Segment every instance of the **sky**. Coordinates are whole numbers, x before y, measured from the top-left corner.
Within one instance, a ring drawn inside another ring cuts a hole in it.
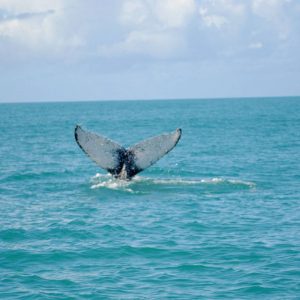
[[[69,101],[92,100],[203,98],[290,96],[300,95],[300,0],[103,0],[0,0],[0,102]]]

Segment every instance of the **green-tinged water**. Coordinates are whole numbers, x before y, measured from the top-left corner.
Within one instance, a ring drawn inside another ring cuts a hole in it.
[[[0,104],[0,299],[300,299],[300,98],[275,98],[271,99],[248,99],[102,102],[35,104]],[[81,124],[83,128],[102,134],[127,146],[149,137],[181,127],[183,131],[182,138],[175,149],[157,163],[129,182],[113,179],[93,163],[76,144],[73,131],[76,124]]]

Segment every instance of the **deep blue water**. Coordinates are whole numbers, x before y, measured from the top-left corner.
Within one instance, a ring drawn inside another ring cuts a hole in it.
[[[0,110],[0,299],[300,299],[300,98],[274,98],[270,99],[245,99],[97,102],[26,104],[0,104]],[[102,134],[127,146],[149,137],[181,127],[183,131],[182,138],[176,148],[156,164],[140,174],[131,182],[121,182],[113,179],[88,159],[75,142],[73,130],[76,124],[80,124],[86,129]]]

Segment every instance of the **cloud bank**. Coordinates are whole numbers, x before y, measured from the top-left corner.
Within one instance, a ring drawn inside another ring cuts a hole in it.
[[[298,33],[300,22],[300,2],[295,0],[251,0],[247,1],[235,0],[120,0],[103,1],[89,0],[85,1],[73,0],[0,0],[0,72],[3,79],[1,85],[2,93],[0,101],[45,100],[147,98],[215,97],[293,94],[299,94],[300,88],[295,77],[299,76],[299,55],[300,37]],[[26,90],[29,81],[32,88]],[[19,88],[14,88],[17,81]]]

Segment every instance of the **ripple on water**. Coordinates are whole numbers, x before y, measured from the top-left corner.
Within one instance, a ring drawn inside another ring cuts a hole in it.
[[[298,299],[300,294],[299,183],[299,136],[300,132],[299,113],[300,103],[298,99],[270,99],[194,101],[112,102],[0,105],[0,125],[1,131],[0,166],[0,299],[277,299]],[[99,170],[77,147],[73,134],[77,122],[123,143],[133,144],[142,138],[183,126],[183,136],[177,147],[163,159],[130,181],[115,180],[110,175],[100,174],[90,177]]]

